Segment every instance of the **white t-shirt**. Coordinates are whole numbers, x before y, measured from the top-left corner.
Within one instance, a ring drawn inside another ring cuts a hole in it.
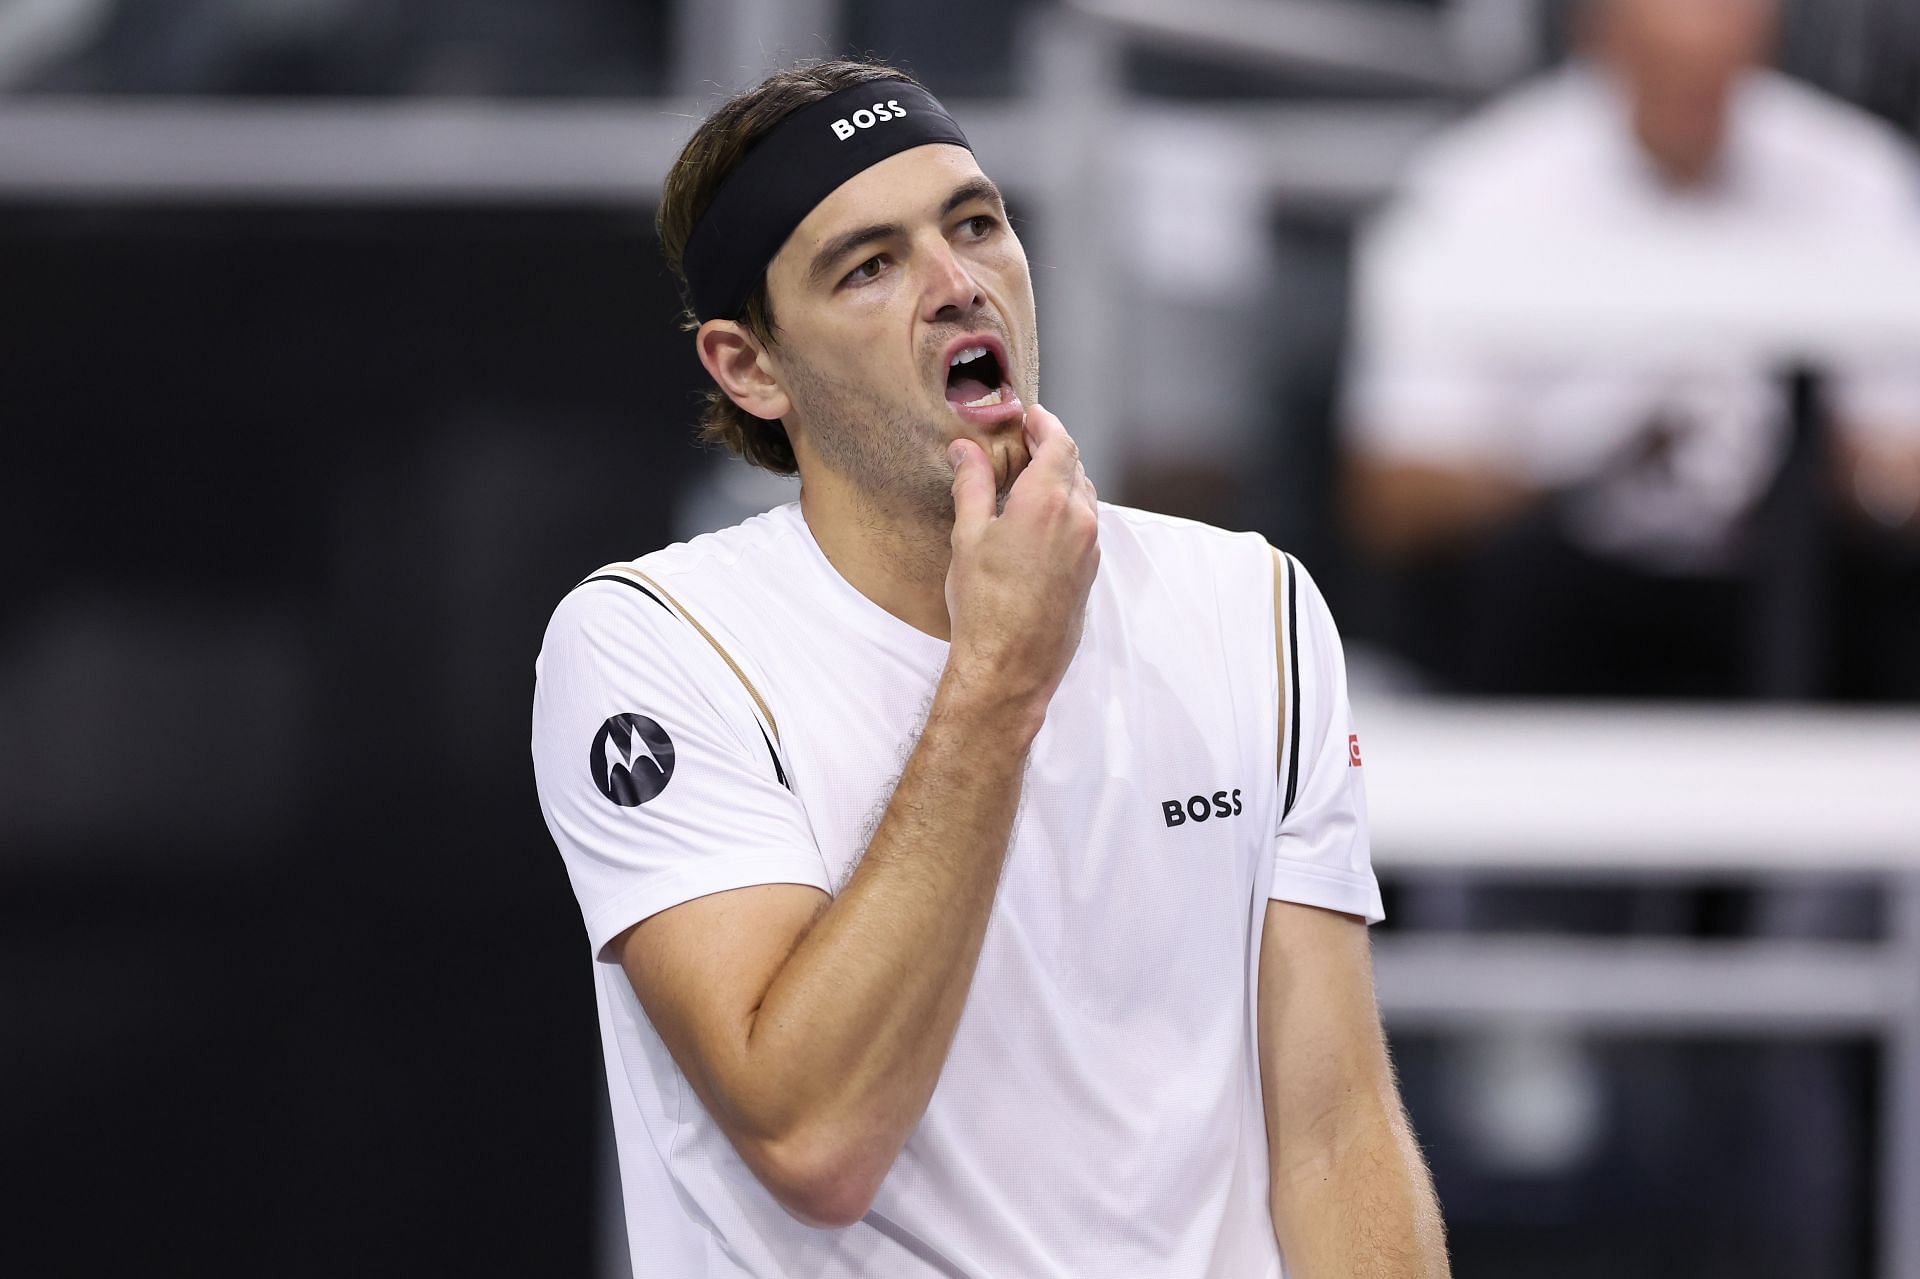
[[[1496,465],[1544,488],[1583,488],[1570,532],[1595,550],[1681,569],[1726,567],[1736,526],[1777,470],[1787,437],[1780,376],[1793,353],[1774,349],[1793,326],[1755,316],[1766,307],[1794,307],[1795,280],[1833,275],[1849,254],[1881,254],[1903,268],[1920,254],[1920,166],[1888,126],[1773,72],[1752,74],[1737,92],[1718,178],[1683,192],[1664,183],[1631,134],[1625,100],[1602,71],[1577,65],[1509,95],[1441,139],[1415,165],[1398,200],[1364,237],[1359,248],[1353,354],[1345,414],[1350,445],[1378,457],[1440,465]],[[1821,353],[1842,419],[1852,428],[1911,438],[1920,431],[1920,354],[1862,350]],[[1865,285],[1820,305],[1877,313],[1903,304]],[[1502,305],[1524,317],[1497,338],[1480,337],[1474,323]],[[1637,326],[1661,354],[1626,356]]]
[[[703,894],[773,881],[842,888],[887,803],[945,665],[948,646],[888,614],[849,586],[820,552],[796,504],[596,574],[559,604],[537,663],[532,749],[542,808],[581,905],[591,949],[635,1275],[662,1279],[1154,1276],[1158,1279],[1274,1279],[1282,1273],[1267,1202],[1268,1158],[1255,1039],[1259,937],[1269,897],[1380,919],[1339,638],[1314,582],[1289,560],[1290,728],[1281,752],[1272,552],[1261,538],[1110,506],[1100,508],[1102,554],[1080,646],[1032,747],[1022,800],[968,1002],[931,1103],[860,1223],[818,1230],[791,1218],[739,1158],[655,1034],[607,943],[647,916]],[[767,703],[768,723],[720,648]]]

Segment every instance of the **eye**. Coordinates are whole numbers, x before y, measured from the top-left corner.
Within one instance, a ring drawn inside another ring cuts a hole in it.
[[[881,255],[877,255],[861,263],[846,277],[843,283],[855,285],[878,278],[884,269],[886,259]]]
[[[990,215],[980,214],[968,219],[966,225],[969,232],[977,238],[984,238],[991,233],[998,224],[997,219]]]

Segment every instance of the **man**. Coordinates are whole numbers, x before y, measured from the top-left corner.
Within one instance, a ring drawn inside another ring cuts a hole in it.
[[[1488,692],[1729,695],[1756,691],[1747,580],[1766,560],[1754,523],[1789,451],[1783,360],[1804,345],[1817,346],[1833,423],[1834,485],[1848,511],[1848,540],[1901,557],[1920,544],[1920,362],[1839,334],[1835,318],[1899,307],[1899,267],[1920,257],[1920,167],[1890,128],[1765,68],[1777,22],[1775,0],[1584,0],[1575,65],[1513,93],[1439,142],[1417,163],[1401,199],[1363,241],[1347,436],[1353,528],[1383,562],[1420,567],[1456,561],[1464,570],[1438,599],[1420,601],[1403,630],[1435,637],[1437,609],[1462,609],[1458,652],[1426,655],[1452,683]],[[1491,299],[1504,299],[1515,320],[1500,335],[1455,338]],[[1877,664],[1892,683],[1912,664],[1890,647],[1885,662],[1835,654],[1838,674]],[[1860,260],[1883,264],[1851,291],[1808,296]],[[1422,288],[1444,302],[1412,323],[1407,300]],[[1789,335],[1794,308],[1823,318]],[[1902,625],[1884,617],[1863,631]]]
[[[667,1276],[1280,1276],[1307,1279],[1445,1274],[1438,1212],[1388,1065],[1373,998],[1364,921],[1380,918],[1337,635],[1311,579],[1260,541],[1098,504],[1062,423],[1037,404],[1038,344],[1028,264],[996,191],[933,96],[884,66],[837,62],[781,73],[723,106],[696,131],[668,179],[660,215],[663,243],[691,298],[699,356],[717,385],[705,427],[752,462],[801,475],[800,502],[592,576],[557,608],[538,663],[532,747],[543,810],[578,894],[592,947],[633,1259],[639,1273]]]

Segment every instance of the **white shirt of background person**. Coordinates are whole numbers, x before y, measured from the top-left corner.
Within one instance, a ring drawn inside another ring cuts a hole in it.
[[[1724,322],[1761,276],[1785,290],[1793,273],[1839,245],[1889,245],[1892,258],[1920,268],[1920,168],[1894,131],[1853,108],[1763,68],[1775,20],[1770,0],[1589,0],[1582,60],[1503,99],[1435,145],[1414,167],[1400,202],[1365,236],[1360,255],[1353,371],[1346,389],[1346,441],[1355,458],[1356,523],[1382,552],[1405,552],[1466,538],[1517,513],[1544,491],[1576,489],[1567,532],[1591,550],[1671,572],[1730,569],[1738,558],[1737,526],[1778,469],[1786,439],[1779,342]],[[1864,346],[1825,366],[1861,504],[1888,524],[1913,522],[1920,503],[1920,352],[1904,359]],[[1532,323],[1509,326],[1510,341],[1460,338],[1472,325],[1444,323],[1449,311],[1466,317],[1492,297]],[[1610,330],[1627,344],[1641,337],[1653,352],[1628,359],[1594,337]],[[1416,324],[1404,312],[1410,286],[1429,302]],[[1898,308],[1897,298],[1861,294],[1861,307]]]

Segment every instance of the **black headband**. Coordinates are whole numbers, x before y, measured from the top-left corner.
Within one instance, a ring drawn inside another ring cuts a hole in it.
[[[791,233],[820,202],[850,178],[896,153],[928,144],[945,143],[971,148],[958,126],[930,93],[910,81],[883,79],[842,90],[790,114],[752,146],[720,186],[690,236],[681,259],[694,313],[701,322],[716,318],[738,319],[756,284]]]

